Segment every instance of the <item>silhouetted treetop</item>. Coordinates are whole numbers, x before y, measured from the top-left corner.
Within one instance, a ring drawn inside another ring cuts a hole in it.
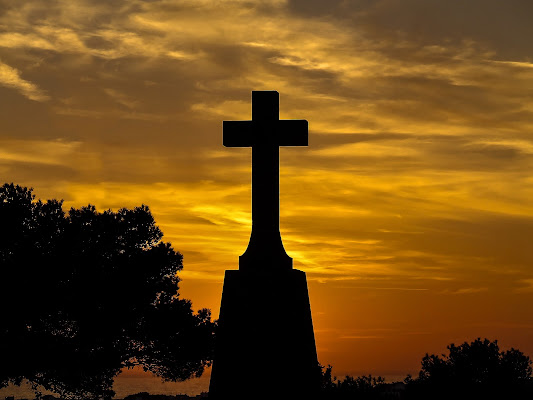
[[[333,400],[356,399],[362,400],[381,399],[385,398],[385,392],[388,385],[385,384],[385,380],[382,376],[374,377],[372,375],[355,377],[351,376],[345,376],[343,381],[332,375],[332,365],[326,367],[320,366],[321,370],[321,399],[326,400]]]
[[[100,212],[91,205],[79,209],[71,208],[66,215],[62,208],[63,202],[58,200],[36,201],[32,189],[5,183],[0,189],[0,271],[1,275],[0,300],[3,306],[3,317],[0,323],[0,387],[26,379],[35,385],[40,385],[65,397],[88,398],[109,398],[112,394],[111,387],[114,376],[124,367],[139,365],[167,380],[181,380],[200,375],[210,362],[214,327],[209,310],[192,311],[191,301],[179,297],[177,272],[183,268],[182,255],[162,240],[163,236],[147,206]]]
[[[408,378],[409,398],[425,398],[429,396],[436,399],[445,398],[490,398],[482,396],[505,396],[503,398],[517,398],[520,394],[530,390],[532,370],[530,358],[518,350],[512,348],[506,351],[500,351],[497,340],[493,341],[479,338],[470,343],[466,342],[458,346],[452,343],[447,348],[450,354],[441,356],[426,354],[421,363],[422,365],[418,378],[413,380]]]
[[[441,400],[504,399],[533,399],[533,384],[531,362],[530,358],[517,349],[512,348],[506,351],[500,351],[497,341],[479,338],[470,343],[466,342],[458,346],[452,344],[448,345],[449,355],[425,355],[422,360],[422,367],[417,378],[413,379],[410,375],[402,382],[385,383],[384,378],[368,376],[352,377],[347,375],[342,381],[332,375],[332,366],[322,367],[322,400],[363,399]]]

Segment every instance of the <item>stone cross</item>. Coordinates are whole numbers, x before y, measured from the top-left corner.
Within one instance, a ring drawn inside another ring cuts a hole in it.
[[[227,147],[252,147],[252,230],[249,243],[246,251],[239,259],[239,269],[259,271],[288,270],[292,269],[292,258],[287,255],[284,249],[279,229],[279,146],[308,146],[308,120],[279,120],[279,93],[275,91],[252,91],[252,120],[246,121],[223,121],[223,144]]]

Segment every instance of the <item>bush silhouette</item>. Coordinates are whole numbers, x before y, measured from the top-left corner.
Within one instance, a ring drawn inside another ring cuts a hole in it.
[[[332,375],[332,366],[321,367],[321,398],[325,400],[372,399],[433,400],[511,399],[533,399],[533,385],[531,359],[516,348],[501,352],[497,342],[479,338],[470,343],[466,342],[458,346],[452,344],[448,346],[449,354],[440,356],[426,354],[422,361],[422,367],[417,378],[407,377],[404,382],[386,383],[383,377],[362,376],[355,378],[347,375],[342,381]]]
[[[351,376],[346,376],[342,381],[332,375],[332,366],[328,364],[328,367],[321,366],[321,378],[322,398],[326,400],[333,400],[356,399],[364,400],[369,399],[381,399],[384,395],[383,390],[385,385],[384,378],[380,377],[364,376],[360,376],[355,378]]]
[[[447,347],[449,354],[440,356],[427,354],[422,360],[422,366],[417,379],[406,379],[408,398],[430,398],[434,399],[455,398],[463,399],[470,398],[518,398],[531,390],[531,360],[521,352],[515,349],[500,352],[497,341],[483,340],[479,338],[470,343],[466,342],[458,346],[451,344]]]
[[[147,206],[99,213],[92,205],[64,213],[61,200],[36,201],[31,189],[12,184],[4,184],[0,189],[0,270],[1,274],[0,301],[3,306],[0,324],[0,387],[27,379],[35,388],[39,385],[66,398],[112,398],[112,381],[122,368],[139,365],[167,380],[181,380],[200,375],[211,362],[214,325],[207,309],[194,313],[190,301],[179,297],[177,272],[182,269],[182,255],[160,239],[162,235]]]

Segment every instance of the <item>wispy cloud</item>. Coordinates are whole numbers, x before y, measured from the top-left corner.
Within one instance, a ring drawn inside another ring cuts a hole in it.
[[[12,139],[4,140],[0,139],[0,162],[32,163],[48,165],[69,165],[82,145],[81,142],[66,141],[58,139],[48,141],[42,140],[28,140]]]
[[[533,292],[533,279],[522,279],[520,282],[522,286],[516,289],[518,292]]]
[[[107,88],[103,90],[105,93],[118,103],[130,109],[136,108],[139,104],[139,100],[133,99],[125,94],[117,90],[109,88]]]
[[[489,290],[488,288],[484,287],[470,287],[466,288],[462,288],[451,290],[446,290],[441,293],[446,294],[453,294],[457,295],[470,294],[475,294],[485,292]]]
[[[386,336],[368,335],[351,335],[347,336],[341,336],[340,339],[350,339],[354,340],[363,339],[363,340],[368,339],[384,339],[385,337]]]
[[[50,99],[49,96],[35,84],[22,78],[19,70],[8,65],[0,61],[0,85],[16,90],[24,96],[31,100],[42,102]]]

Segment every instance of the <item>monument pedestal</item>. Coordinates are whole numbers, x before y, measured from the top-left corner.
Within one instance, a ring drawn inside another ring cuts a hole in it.
[[[266,399],[313,399],[318,397],[320,374],[317,358],[307,285],[305,272],[298,270],[291,270],[269,272],[259,271],[227,270],[225,276],[216,342],[215,354],[210,385],[209,398],[217,400]]]
[[[315,399],[319,392],[320,372],[317,356],[305,272],[292,269],[292,259],[286,254],[281,238],[279,226],[279,146],[308,146],[308,122],[304,120],[279,120],[279,93],[275,91],[252,91],[252,121],[223,121],[223,142],[225,147],[252,147],[252,230],[247,250],[239,259],[239,270],[227,270],[225,276],[209,396],[210,400],[264,400]]]

